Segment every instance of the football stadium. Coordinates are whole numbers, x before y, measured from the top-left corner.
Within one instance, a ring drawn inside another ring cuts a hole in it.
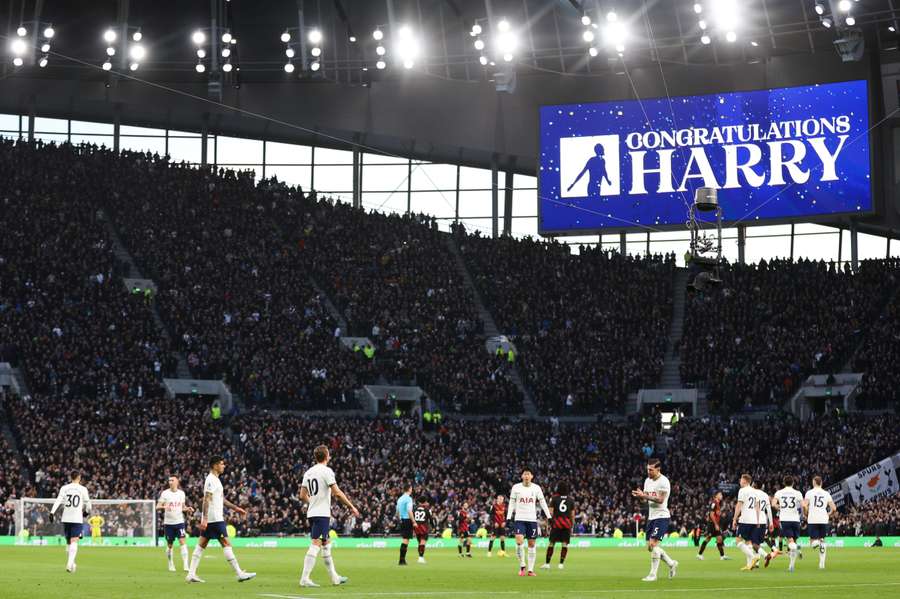
[[[897,597],[900,582],[900,0],[0,0],[0,597],[12,599],[230,597],[249,599],[712,596]]]

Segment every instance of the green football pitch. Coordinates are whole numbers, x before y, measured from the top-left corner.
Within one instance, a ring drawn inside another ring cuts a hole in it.
[[[572,549],[564,570],[557,570],[555,558],[552,570],[539,570],[536,578],[518,578],[514,556],[488,558],[479,550],[472,559],[458,558],[455,550],[440,549],[427,552],[427,564],[417,564],[414,554],[407,567],[397,567],[395,550],[336,549],[334,555],[338,571],[351,579],[342,587],[300,588],[297,582],[305,550],[277,549],[238,549],[236,553],[242,567],[259,575],[253,580],[239,584],[222,556],[221,548],[212,548],[206,551],[199,573],[207,583],[187,585],[183,572],[168,573],[163,549],[96,547],[80,548],[75,575],[66,573],[64,547],[0,547],[0,597],[44,599],[51,597],[106,599],[111,598],[141,598],[224,597],[290,599],[341,597],[386,599],[397,598],[563,597],[576,598],[642,597],[662,593],[688,598],[707,593],[724,598],[774,596],[807,597],[900,597],[900,549],[830,549],[826,571],[817,570],[817,556],[809,550],[793,574],[787,572],[787,559],[779,556],[769,568],[748,573],[738,571],[743,562],[737,551],[731,550],[732,561],[719,561],[713,546],[704,561],[696,561],[693,549],[672,549],[668,553],[680,562],[676,579],[668,579],[665,565],[661,563],[659,580],[653,583],[640,582],[648,570],[648,553],[639,549]],[[328,582],[320,559],[311,578],[324,586]],[[540,550],[537,563],[544,563]]]

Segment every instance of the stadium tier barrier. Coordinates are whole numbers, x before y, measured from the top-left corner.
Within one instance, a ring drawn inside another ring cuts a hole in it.
[[[295,548],[300,549],[309,547],[310,541],[308,537],[235,537],[230,539],[234,547],[242,548]],[[401,540],[397,537],[362,538],[344,537],[332,538],[335,547],[341,549],[392,549],[399,548]],[[611,538],[573,537],[569,548],[642,548],[646,545],[643,539],[629,538]],[[22,545],[31,546],[65,545],[64,537],[52,536],[21,538],[13,536],[0,536],[0,546]],[[129,546],[134,547],[154,547],[154,539],[150,537],[111,537],[100,540],[99,545],[113,547]],[[877,537],[861,536],[859,537],[829,537],[827,541],[830,548],[848,548],[871,547]],[[433,538],[427,542],[428,549],[454,548],[458,545],[456,539]],[[662,542],[663,547],[682,548],[693,548],[695,544],[688,538],[667,538]],[[884,547],[900,547],[900,536],[886,536],[881,538]],[[486,549],[489,543],[485,540],[472,543],[475,548]],[[79,543],[83,546],[98,545],[87,536]],[[546,547],[549,540],[542,538],[537,541],[537,547]],[[804,537],[800,540],[799,545],[806,548],[809,544],[809,539]],[[734,547],[734,538],[726,538],[725,547]],[[196,543],[196,538],[188,538],[188,544],[192,546]],[[157,541],[159,545],[165,545],[165,539],[161,537]]]

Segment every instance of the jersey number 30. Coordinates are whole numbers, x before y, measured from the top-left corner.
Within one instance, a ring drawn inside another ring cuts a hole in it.
[[[70,495],[66,495],[66,503],[65,507],[68,508],[74,507],[78,507],[80,503],[80,495],[74,495],[68,494]]]
[[[319,489],[319,485],[318,480],[314,479],[310,479],[307,483],[309,493],[313,496],[317,495]]]

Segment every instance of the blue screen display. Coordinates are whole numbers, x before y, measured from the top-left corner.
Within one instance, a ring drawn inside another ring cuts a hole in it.
[[[867,81],[850,82],[711,95],[550,106],[540,108],[539,232],[571,234],[607,228],[648,227],[684,224],[696,187],[716,187],[725,222],[753,222],[762,220],[872,211]]]

